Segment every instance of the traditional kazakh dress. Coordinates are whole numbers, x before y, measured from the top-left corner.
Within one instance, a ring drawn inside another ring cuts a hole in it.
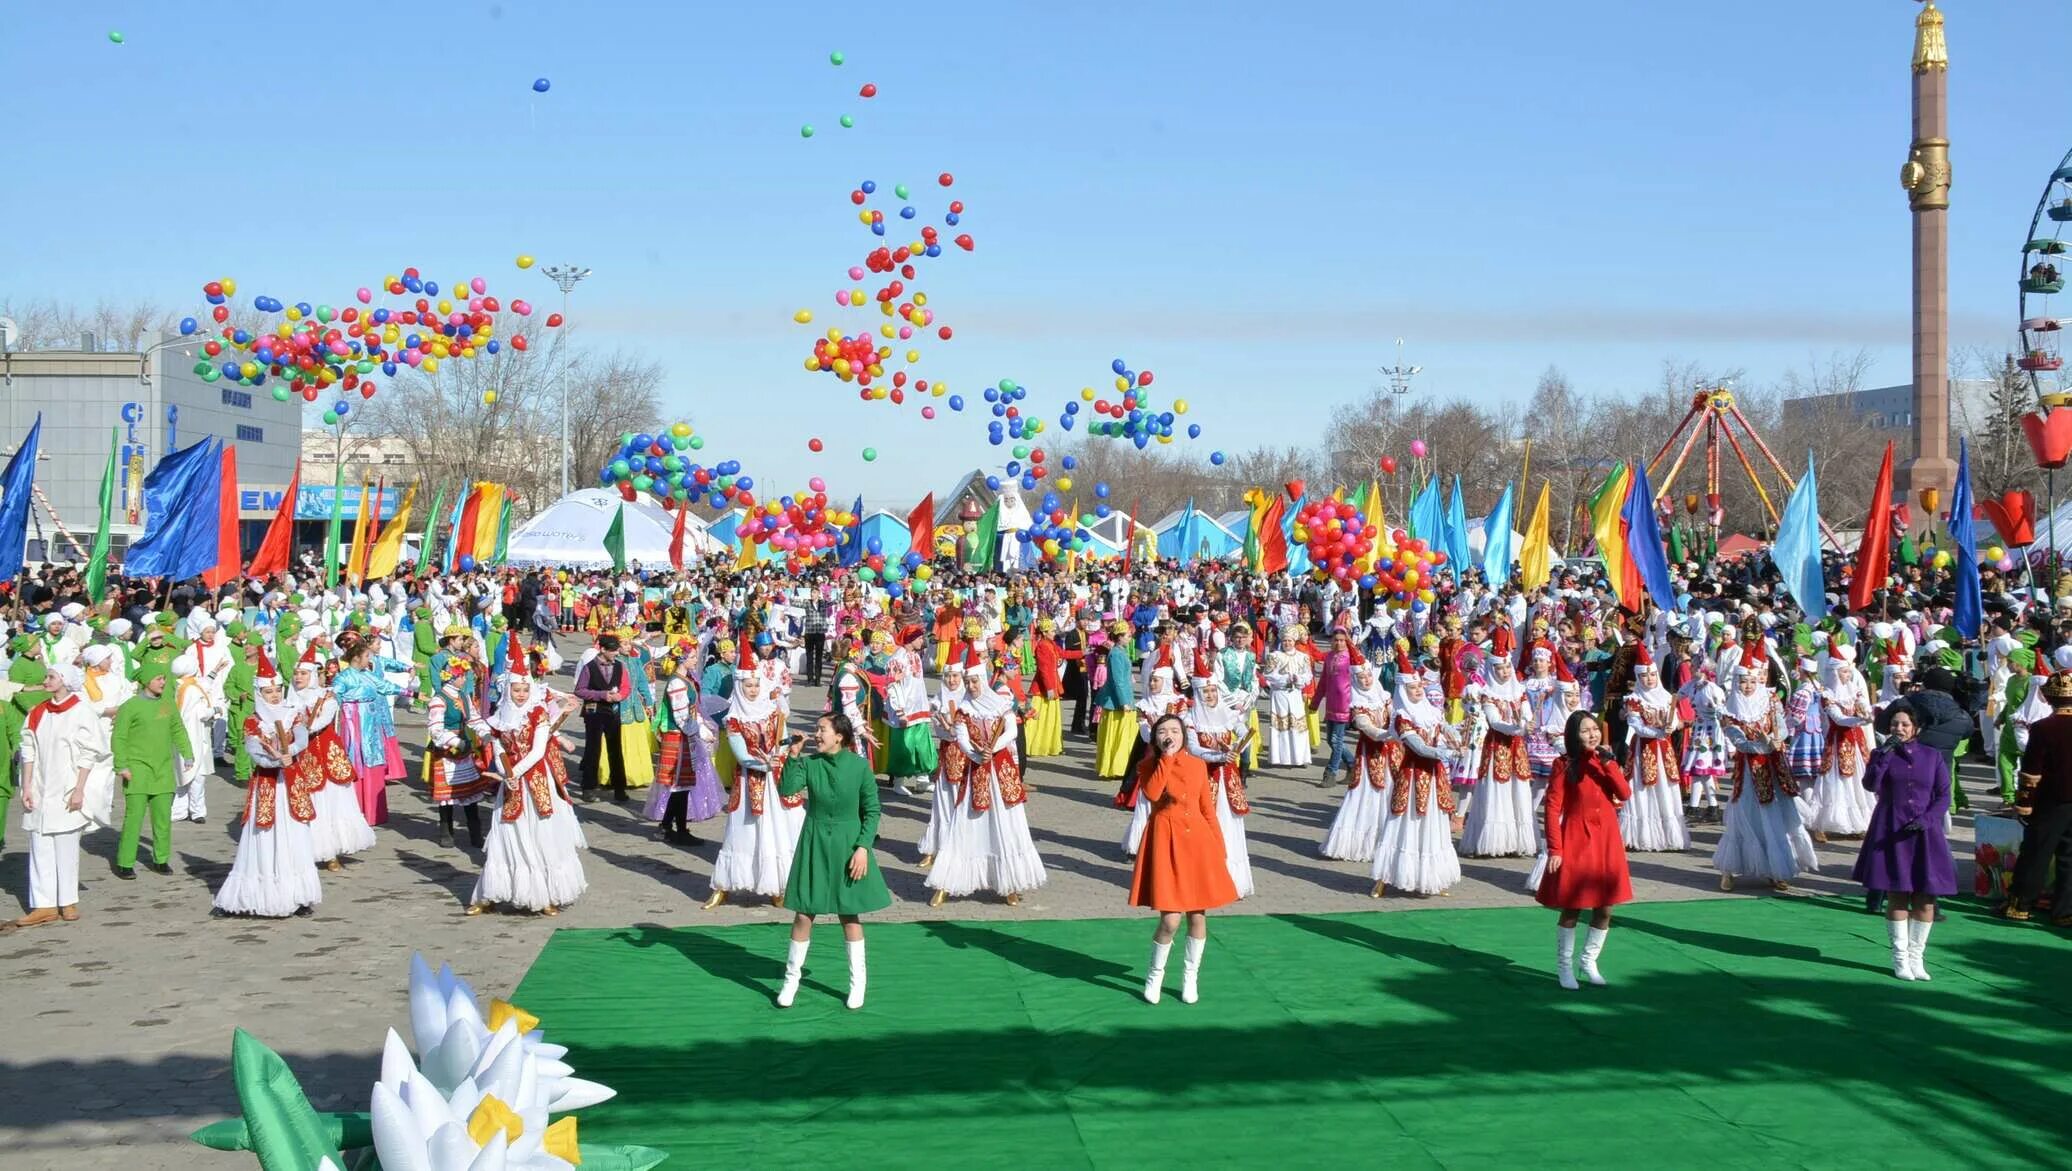
[[[1245,819],[1250,807],[1235,750],[1241,737],[1243,725],[1239,714],[1221,701],[1217,702],[1211,706],[1196,699],[1187,713],[1189,751],[1206,764],[1216,809],[1216,817],[1224,845],[1225,864],[1240,899],[1255,893],[1245,834]],[[1149,810],[1154,803],[1147,799],[1138,801],[1139,808]]]
[[[1817,855],[1810,837],[1802,825],[1796,800],[1798,787],[1785,765],[1786,718],[1783,706],[1768,689],[1757,682],[1752,694],[1738,687],[1728,698],[1723,723],[1733,751],[1733,787],[1723,832],[1712,859],[1714,867],[1731,878],[1748,877],[1780,883],[1817,868]]]
[[[1012,699],[985,685],[982,672],[972,672],[979,679],[962,705],[957,730],[958,745],[971,763],[946,823],[939,828],[935,859],[925,883],[931,889],[957,898],[983,890],[1013,896],[1044,886],[1048,876],[1032,839],[1026,813],[1026,793],[1016,755],[1016,718]]]
[[[1674,744],[1670,738],[1676,722],[1675,697],[1660,685],[1659,677],[1652,677],[1640,683],[1624,699],[1630,753],[1627,768],[1632,793],[1617,815],[1625,848],[1634,852],[1681,851],[1690,847],[1690,834],[1683,815],[1683,794]]]
[[[779,796],[778,781],[787,754],[784,713],[758,687],[756,699],[749,699],[738,684],[729,706],[725,729],[736,763],[735,781],[727,808],[726,826],[711,880],[714,892],[746,891],[772,898],[781,897],[804,820],[804,792],[788,798]]]
[[[725,796],[714,763],[714,749],[719,737],[715,728],[700,713],[700,706],[687,679],[673,676],[663,688],[663,701],[655,713],[662,748],[654,787],[643,814],[654,822],[664,820],[677,793],[685,794],[683,816],[686,822],[707,820],[721,812]]]
[[[370,826],[384,825],[388,816],[385,789],[388,782],[403,779],[405,772],[403,754],[396,733],[389,699],[403,690],[381,674],[385,662],[377,657],[371,669],[343,668],[333,681],[332,690],[341,707],[337,726],[355,773],[355,787],[362,813]]]
[[[1257,773],[1262,743],[1257,701],[1260,691],[1257,656],[1251,651],[1231,647],[1219,652],[1217,658],[1224,694],[1231,698],[1233,705],[1244,714],[1250,739],[1246,752],[1246,770]]]
[[[1682,762],[1682,771],[1690,790],[1688,805],[1691,809],[1720,807],[1720,782],[1729,775],[1731,760],[1730,748],[1719,716],[1726,699],[1724,689],[1710,679],[1700,675],[1684,686],[1682,692],[1692,706],[1693,714]]]
[[[1393,705],[1379,685],[1354,689],[1351,698],[1351,729],[1357,736],[1347,774],[1347,787],[1320,852],[1324,857],[1357,862],[1372,862],[1389,800],[1392,756],[1402,751],[1393,734]]]
[[[567,791],[566,765],[553,728],[561,712],[548,701],[544,683],[534,682],[529,703],[517,706],[506,694],[490,724],[489,747],[505,778],[485,845],[483,869],[470,897],[470,905],[499,904],[534,912],[571,905],[587,890],[587,883],[578,852],[587,846]]]
[[[319,904],[322,898],[311,827],[316,815],[311,789],[290,763],[307,748],[307,734],[296,720],[296,710],[288,703],[273,704],[255,699],[253,714],[246,718],[242,730],[245,748],[254,765],[243,824],[230,874],[215,895],[214,909],[224,914],[282,918]]]
[[[355,772],[336,725],[340,706],[327,688],[315,686],[297,690],[292,697],[306,729],[307,745],[294,761],[305,788],[311,793],[316,817],[312,825],[314,857],[319,864],[371,849],[377,841],[361,809],[355,786]]]
[[[1393,889],[1422,894],[1442,894],[1460,881],[1461,873],[1451,834],[1451,816],[1456,807],[1446,763],[1452,750],[1446,746],[1443,713],[1425,698],[1424,691],[1413,678],[1407,686],[1399,683],[1396,699],[1396,733],[1402,750],[1394,769],[1392,790],[1375,851],[1371,879]]]
[[[1535,721],[1524,685],[1512,678],[1481,684],[1476,690],[1482,725],[1486,728],[1479,754],[1476,785],[1459,842],[1459,854],[1472,857],[1531,856],[1537,849],[1529,735]],[[1507,662],[1498,671],[1508,672]]]
[[[926,780],[934,775],[938,760],[928,694],[918,669],[918,660],[904,651],[893,657],[884,699],[887,729],[886,771],[893,780]]]
[[[1312,761],[1314,749],[1309,740],[1307,726],[1308,712],[1303,693],[1313,677],[1309,658],[1299,650],[1283,650],[1269,656],[1263,678],[1268,691],[1270,728],[1267,738],[1268,764],[1277,767],[1307,766]]]
[[[1851,663],[1831,662],[1824,711],[1828,728],[1821,771],[1801,800],[1801,813],[1809,832],[1843,836],[1860,836],[1868,830],[1875,807],[1875,797],[1864,785],[1865,770],[1871,749],[1870,726],[1875,714],[1866,684]]]
[[[647,786],[655,780],[655,738],[653,728],[655,693],[649,670],[650,658],[645,647],[636,643],[630,644],[633,650],[624,660],[629,686],[627,697],[620,702],[620,735],[626,773],[626,787],[630,789]],[[609,786],[612,782],[609,753],[600,753],[600,784]]]
[[[932,705],[929,727],[936,742],[938,764],[931,795],[929,819],[918,844],[919,857],[931,862],[941,840],[942,828],[950,823],[968,781],[969,759],[958,742],[957,730],[961,721],[961,704],[967,693],[961,686],[954,688],[945,685],[940,687]]]
[[[460,807],[475,804],[491,797],[497,790],[497,781],[483,772],[488,750],[485,722],[475,708],[475,690],[471,676],[449,677],[431,698],[427,719],[427,744],[422,768],[430,801],[437,806]]]
[[[1100,670],[1103,677],[1096,684],[1095,701],[1100,710],[1100,721],[1096,732],[1097,776],[1101,778],[1120,778],[1125,776],[1129,762],[1138,745],[1139,725],[1136,711],[1130,659],[1126,647],[1119,640],[1110,646]]]

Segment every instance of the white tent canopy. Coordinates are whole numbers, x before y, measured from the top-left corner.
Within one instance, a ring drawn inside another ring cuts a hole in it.
[[[529,519],[510,538],[507,563],[516,566],[560,566],[574,568],[608,567],[612,561],[604,546],[605,535],[623,503],[624,507],[625,557],[645,568],[668,568],[674,516],[650,501],[625,502],[617,492],[596,488],[575,491]],[[720,545],[707,533],[707,524],[693,515],[686,519],[685,560],[689,562],[716,551]]]

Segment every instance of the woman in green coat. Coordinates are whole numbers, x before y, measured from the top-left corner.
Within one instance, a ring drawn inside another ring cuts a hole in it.
[[[794,751],[783,770],[778,791],[787,798],[807,790],[806,814],[785,892],[794,914],[783,984],[775,1000],[779,1007],[791,1007],[797,993],[816,915],[833,914],[840,919],[848,952],[850,983],[846,1004],[852,1010],[863,1006],[867,972],[860,915],[889,907],[892,900],[872,853],[881,815],[877,787],[869,762],[855,751],[857,730],[846,715],[834,713],[820,717],[814,733],[815,748],[810,754],[796,751],[806,737],[794,737]]]

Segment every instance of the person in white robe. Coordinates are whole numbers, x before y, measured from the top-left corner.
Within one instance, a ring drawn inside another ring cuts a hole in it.
[[[249,784],[246,812],[230,874],[216,893],[213,909],[220,914],[275,918],[310,915],[322,898],[312,827],[316,815],[310,791],[293,766],[308,745],[307,731],[263,647],[257,649],[254,708],[242,731],[253,768]]]
[[[0,933],[79,919],[79,862],[83,835],[108,821],[113,804],[112,750],[107,726],[81,695],[82,673],[77,665],[50,667],[46,681],[52,697],[28,713],[21,735],[17,784],[24,810],[22,826],[29,836],[29,914],[0,926]]]
[[[564,749],[554,729],[569,707],[542,682],[527,675],[523,656],[513,656],[498,708],[489,720],[493,750],[503,781],[485,846],[483,869],[470,897],[467,915],[478,915],[494,904],[551,916],[577,900],[588,889],[579,853],[587,844],[567,794]]]
[[[939,832],[935,860],[926,877],[931,906],[940,906],[948,898],[988,891],[1002,895],[1009,906],[1018,905],[1023,894],[1044,886],[1048,877],[1031,835],[1026,812],[1027,793],[1016,752],[1017,719],[1013,697],[1002,687],[989,687],[983,667],[966,670],[967,691],[957,727],[958,746],[969,762],[968,776],[949,819]]]

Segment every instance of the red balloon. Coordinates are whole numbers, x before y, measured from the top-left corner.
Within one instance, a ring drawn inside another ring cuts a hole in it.
[[[973,238],[968,234],[961,234],[955,238],[954,243],[959,247],[968,252],[973,250],[974,244]]]
[[[230,316],[228,307],[223,305],[218,305],[213,309],[212,314],[213,320],[219,323],[226,322]]]
[[[1137,386],[1149,386],[1153,381],[1153,375],[1151,371],[1146,370],[1139,373],[1137,381]]]
[[[359,387],[360,393],[363,399],[371,399],[374,395],[376,391],[376,387],[371,381]]]
[[[203,291],[206,296],[215,296],[222,295],[222,287],[220,282],[216,281],[210,281],[203,286]]]
[[[1383,456],[1379,462],[1379,468],[1385,474],[1392,475],[1396,473],[1397,469],[1397,462],[1393,456]]]
[[[850,197],[853,205],[862,205],[867,197],[860,189],[852,190]]]
[[[954,335],[951,327],[944,325],[938,329],[938,337],[943,340],[948,340]]]
[[[875,97],[878,91],[874,83],[866,83],[859,89],[859,96],[866,99]]]
[[[221,343],[211,340],[204,344],[203,349],[206,354],[212,357],[219,356],[222,351]]]
[[[550,313],[546,320],[546,326],[550,328],[559,327],[563,322],[563,318],[561,314],[557,313]]]
[[[953,175],[947,171],[939,175],[938,180],[939,184],[944,187],[948,187],[952,185],[954,181]]]
[[[513,348],[519,351],[524,351],[528,349],[529,343],[523,334],[515,335],[511,338],[511,344]]]
[[[960,200],[953,200],[949,206],[949,211],[954,214],[961,214],[964,210],[964,203]],[[924,229],[924,237],[933,234],[933,228]]]

